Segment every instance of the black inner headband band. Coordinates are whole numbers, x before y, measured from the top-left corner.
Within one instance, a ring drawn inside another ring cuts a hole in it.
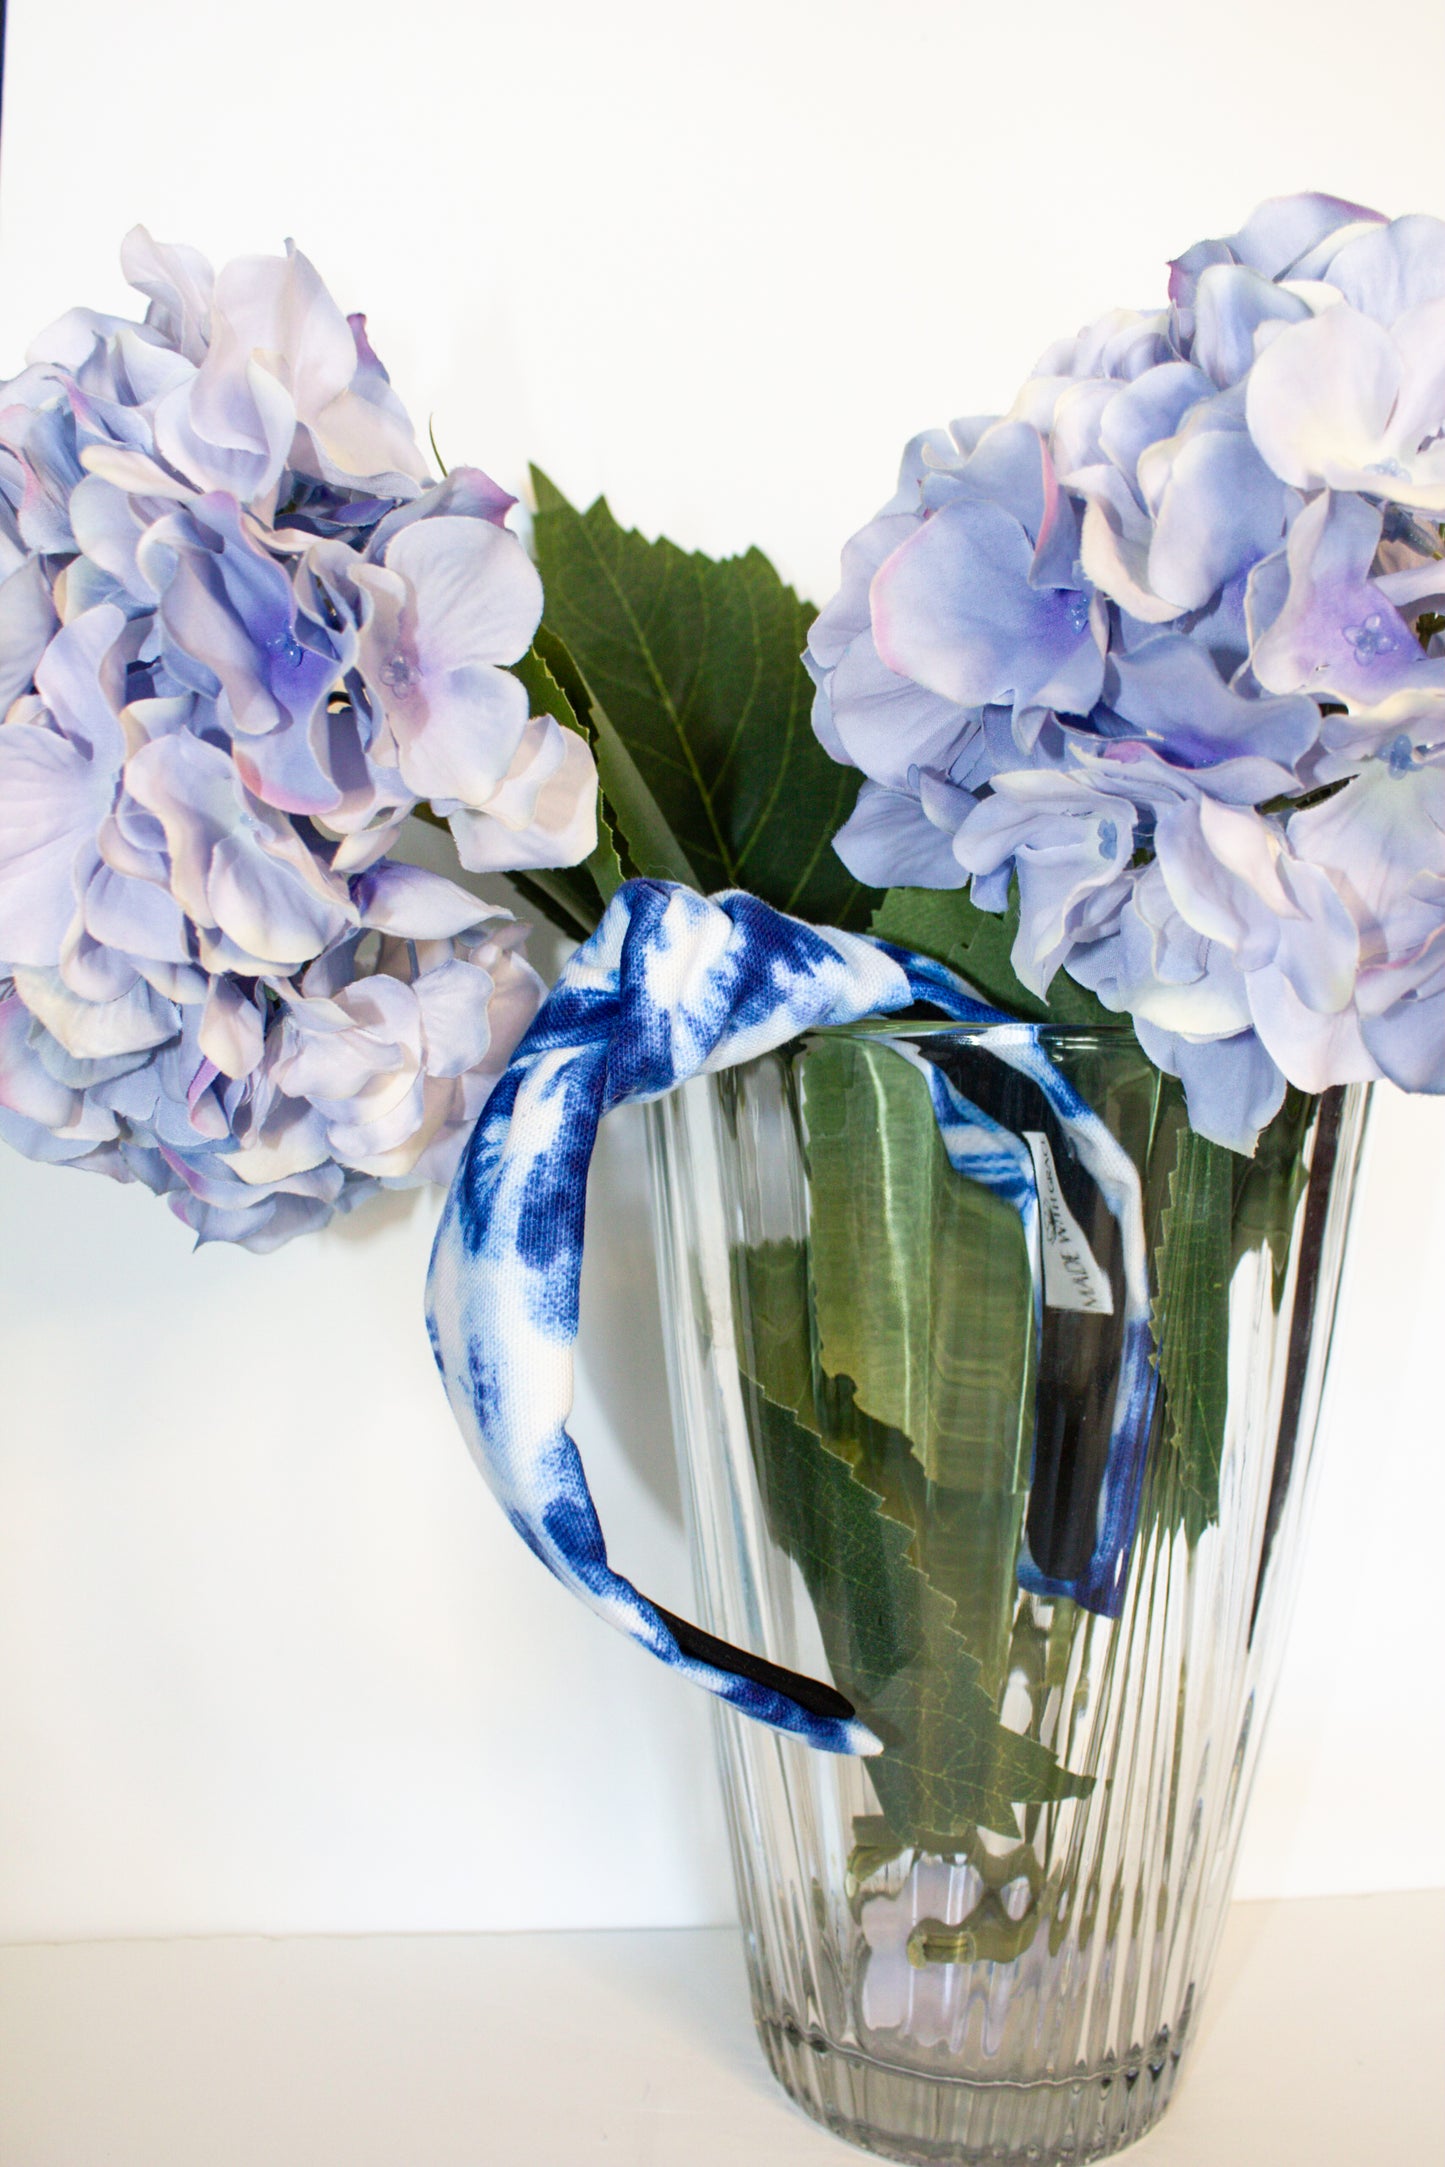
[[[857,1714],[854,1705],[836,1689],[733,1646],[654,1604],[653,1606],[685,1655],[783,1694],[816,1718],[849,1721]]]

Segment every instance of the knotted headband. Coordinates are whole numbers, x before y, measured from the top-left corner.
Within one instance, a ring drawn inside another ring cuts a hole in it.
[[[593,1610],[687,1677],[750,1715],[832,1752],[873,1753],[879,1744],[842,1694],[709,1635],[657,1606],[612,1569],[580,1456],[565,1426],[572,1402],[587,1175],[601,1116],[621,1103],[657,1099],[699,1072],[726,1070],[809,1031],[927,1005],[954,1022],[983,1027],[969,1041],[1036,1084],[1119,1228],[1124,1296],[1118,1381],[1093,1551],[1083,1572],[1065,1581],[1042,1574],[1026,1552],[1019,1565],[1020,1584],[1117,1615],[1137,1512],[1155,1385],[1140,1185],[1128,1155],[1047,1057],[1037,1027],[1006,1017],[939,964],[876,939],[803,924],[736,890],[706,899],[671,883],[634,879],[617,890],[594,934],[570,959],[484,1107],[446,1200],[432,1255],[426,1307],[433,1349],[460,1430],[516,1531],[555,1576]],[[970,1102],[938,1066],[897,1044],[926,1073],[943,1143],[954,1169],[1005,1198],[1020,1214],[1033,1268],[1036,1311],[1043,1302],[1038,1181],[1028,1144]]]

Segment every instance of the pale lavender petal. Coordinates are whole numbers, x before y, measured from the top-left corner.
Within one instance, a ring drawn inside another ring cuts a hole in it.
[[[114,777],[55,731],[18,721],[0,728],[0,960],[40,967],[57,964],[63,940],[78,907],[77,873],[86,874],[94,860],[94,835],[114,795]]]
[[[1155,593],[1149,583],[1149,554],[1153,532],[1151,519],[1124,475],[1113,466],[1101,465],[1077,469],[1068,478],[1087,500],[1081,531],[1081,561],[1083,572],[1094,586],[1142,623],[1166,623],[1183,615],[1183,605]]]
[[[1183,635],[1162,631],[1130,653],[1111,655],[1106,676],[1106,697],[1120,714],[1177,758],[1192,763],[1210,763],[1235,754],[1255,754],[1288,767],[1313,744],[1319,732],[1319,713],[1313,701],[1304,697],[1246,696],[1231,689],[1220,676],[1209,653]]]
[[[86,883],[82,904],[85,927],[92,937],[132,956],[184,965],[189,958],[185,915],[167,887],[154,879],[130,877],[103,863],[95,867]]]
[[[1424,996],[1410,989],[1376,1014],[1365,1016],[1360,1031],[1367,1051],[1382,1073],[1403,1090],[1440,1093],[1445,1075],[1445,987],[1438,986]]]
[[[869,887],[904,885],[954,890],[967,885],[968,875],[953,854],[952,836],[932,825],[915,795],[896,792],[866,780],[862,785],[853,813],[834,839],[834,848],[850,874]]]
[[[1154,512],[1154,530],[1146,561],[1150,590],[1190,611],[1204,609],[1218,590],[1276,548],[1284,532],[1288,508],[1286,487],[1267,467],[1244,429],[1199,427],[1145,454],[1140,466],[1140,480]],[[1208,410],[1196,409],[1193,421],[1205,423]]]
[[[212,980],[198,1032],[199,1048],[220,1073],[233,1078],[247,1077],[261,1061],[264,1045],[264,1015],[259,1002],[234,979],[223,977]]]
[[[147,323],[165,344],[198,366],[205,356],[214,278],[210,263],[196,250],[185,245],[156,243],[144,225],[137,225],[126,235],[121,247],[121,267],[129,283],[149,298]]]
[[[597,848],[598,778],[593,752],[579,734],[546,716],[531,721],[509,771],[481,809],[451,810],[450,825],[462,867],[472,872],[505,871],[579,864]]]
[[[517,500],[479,468],[464,466],[452,467],[444,479],[388,513],[376,526],[367,545],[367,556],[381,558],[392,536],[402,528],[420,520],[452,516],[484,521],[501,528]]]
[[[1183,362],[1171,362],[1159,365],[1112,395],[1100,413],[1098,427],[1099,447],[1128,480],[1136,478],[1140,456],[1152,445],[1173,437],[1192,408],[1213,395],[1215,387],[1202,368]]]
[[[1424,438],[1432,410],[1438,431],[1445,364],[1436,317],[1445,325],[1445,304],[1433,303],[1421,310],[1418,334],[1408,318],[1401,320],[1409,336],[1405,345],[1373,319],[1341,303],[1304,323],[1286,327],[1262,352],[1248,380],[1247,410],[1250,433],[1267,462],[1284,481],[1303,489],[1337,488],[1355,490],[1427,509],[1445,509],[1445,445],[1438,434]]]
[[[833,731],[839,748],[833,756],[862,770],[875,781],[899,790],[908,786],[910,774],[922,768],[949,771],[978,727],[976,718],[958,704],[887,668],[878,656],[870,630],[865,630],[841,656],[831,674],[828,693]]]
[[[409,584],[416,616],[416,654],[423,672],[443,674],[481,663],[513,663],[526,652],[541,616],[542,594],[539,576],[515,536],[485,522],[453,515],[415,520],[396,533],[386,547],[385,565]]]
[[[277,1101],[277,1110],[264,1131],[247,1137],[241,1149],[226,1154],[227,1163],[239,1181],[249,1186],[261,1186],[286,1181],[324,1165],[331,1155],[326,1125],[315,1109],[300,1102]]]
[[[481,922],[494,908],[441,876],[412,865],[389,861],[370,870],[352,883],[352,896],[365,927],[411,939],[448,939]]]
[[[133,962],[121,952],[95,941],[77,918],[71,925],[62,944],[58,967],[60,980],[65,989],[87,1002],[110,1004],[129,994],[135,986],[139,975]]]
[[[419,978],[415,988],[425,1040],[427,1073],[436,1077],[454,1078],[482,1065],[490,1046],[493,981],[486,971],[469,962],[455,960]]]
[[[242,345],[230,323],[213,320],[212,338],[205,362],[194,378],[177,386],[157,403],[154,419],[155,448],[166,464],[203,492],[226,491],[244,503],[265,497],[277,484],[295,433],[296,411],[288,391],[251,357],[252,349]],[[90,461],[92,470],[115,475],[115,462]]]
[[[1191,1129],[1201,1136],[1232,1151],[1252,1155],[1259,1136],[1283,1103],[1287,1080],[1253,1030],[1211,1040],[1193,1040],[1181,1034],[1166,1032],[1139,1018],[1135,1026],[1143,1050],[1156,1065],[1183,1081]]]
[[[40,558],[28,558],[0,584],[0,718],[15,699],[32,685],[37,665],[58,625],[50,588]]]
[[[295,722],[305,726],[350,659],[348,649],[325,640],[324,652],[301,642],[292,586],[284,571],[250,540],[242,529],[238,507],[227,497],[211,497],[158,523],[146,536],[139,551],[139,567],[161,595],[160,618],[175,648],[202,664],[209,680],[195,684],[201,692],[217,685],[225,693],[235,728],[258,736]],[[325,637],[306,620],[308,640]]]
[[[1077,941],[1093,936],[1123,906],[1132,885],[1130,862],[1134,845],[1134,809],[1077,775],[1026,770],[995,777],[992,794],[979,802],[959,830],[954,843],[955,857],[972,873],[983,876],[1010,874],[1018,880],[1021,905],[1019,931],[1011,955],[1022,982],[1042,998],[1057,968]]]
[[[120,610],[107,603],[85,613],[57,631],[37,665],[35,675],[37,689],[60,731],[91,758],[97,770],[112,771],[125,749],[117,715],[124,697],[125,658],[120,646],[128,627]]]
[[[1303,999],[1284,968],[1272,967],[1249,974],[1249,1000],[1258,1038],[1282,1072],[1299,1089],[1316,1093],[1340,1084],[1375,1080],[1383,1072],[1367,1045],[1363,1021],[1352,1002],[1336,1010],[1322,1010]]]
[[[1221,386],[1233,385],[1245,375],[1255,359],[1255,333],[1263,322],[1301,322],[1311,314],[1308,305],[1247,265],[1218,265],[1204,269],[1195,292],[1195,330],[1191,353],[1192,362]]]
[[[80,550],[138,602],[153,603],[156,592],[139,568],[136,552],[147,523],[138,512],[132,496],[92,471],[73,490],[70,501],[71,519]]]
[[[1330,260],[1326,276],[1351,306],[1388,327],[1409,310],[1445,297],[1445,220],[1422,214],[1410,214],[1346,242]]]
[[[842,552],[840,589],[814,620],[808,635],[808,653],[820,670],[831,670],[860,635],[872,635],[869,593],[873,576],[896,548],[918,529],[917,516],[894,515],[876,518],[851,539]]]
[[[1035,589],[1030,583],[1033,552],[1030,538],[1018,520],[994,504],[960,501],[935,514],[881,567],[872,584],[873,627],[878,651],[886,666],[965,708],[1011,701],[1017,711],[1035,703],[1087,714],[1099,697],[1104,662],[1091,622],[1087,595],[1072,589]]]
[[[67,1052],[82,1058],[99,1058],[142,1051],[162,1045],[177,1034],[178,1024],[175,1011],[142,981],[136,980],[128,992],[110,1001],[90,1002],[72,993],[63,983],[58,970],[17,967],[13,973],[16,990],[29,1010]]]
[[[1355,496],[1325,492],[1304,508],[1292,526],[1285,555],[1289,581],[1275,618],[1256,632],[1251,659],[1255,674],[1268,689],[1283,692],[1301,689],[1368,708],[1409,686],[1445,691],[1445,663],[1427,659],[1409,625],[1370,578],[1381,531],[1380,508]],[[1264,615],[1265,595],[1261,588],[1254,598],[1256,622]]]
[[[16,993],[0,999],[0,1106],[47,1130],[62,1131],[69,1129],[81,1105],[81,1094],[55,1079],[34,1054],[31,1044],[32,1014]]]
[[[1344,231],[1364,221],[1384,225],[1383,214],[1325,193],[1302,193],[1272,198],[1262,203],[1228,244],[1235,257],[1272,280],[1287,276],[1312,252]]]
[[[294,968],[307,960],[338,935],[347,922],[347,911],[296,868],[295,862],[284,862],[243,833],[222,837],[213,850],[207,883],[209,922],[264,965]]]

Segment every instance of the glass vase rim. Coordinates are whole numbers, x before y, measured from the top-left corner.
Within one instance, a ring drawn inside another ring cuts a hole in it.
[[[889,1038],[982,1038],[1003,1029],[1025,1029],[1040,1036],[1045,1043],[1097,1044],[1110,1047],[1127,1047],[1144,1054],[1130,1018],[1121,1016],[1117,1021],[1101,1024],[1032,1019],[1003,1014],[991,1021],[871,1016],[848,1023],[813,1026],[798,1035],[802,1039],[846,1037]]]

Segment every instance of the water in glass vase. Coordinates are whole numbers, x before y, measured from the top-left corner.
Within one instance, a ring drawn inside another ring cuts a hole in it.
[[[1083,2162],[1140,2136],[1167,2103],[1223,1922],[1246,1797],[1285,1626],[1365,1106],[1363,1091],[1290,1097],[1249,1161],[1190,1131],[1178,1085],[1150,1066],[1129,1031],[1044,1030],[1045,1050],[1128,1162],[1128,1211],[1093,1176],[1053,1104],[972,1027],[822,1031],[741,1068],[697,1080],[651,1110],[654,1190],[674,1398],[703,1626],[795,1670],[834,1680],[884,1744],[868,1761],[827,1757],[718,1707],[720,1758],[758,2029],[773,2069],[798,2104],[848,2140],[910,2162]],[[1032,1217],[999,1184],[965,1178],[950,1161],[927,1084],[930,1064],[1031,1171]],[[1130,1242],[1147,1262],[1147,1389],[1129,1383]]]

